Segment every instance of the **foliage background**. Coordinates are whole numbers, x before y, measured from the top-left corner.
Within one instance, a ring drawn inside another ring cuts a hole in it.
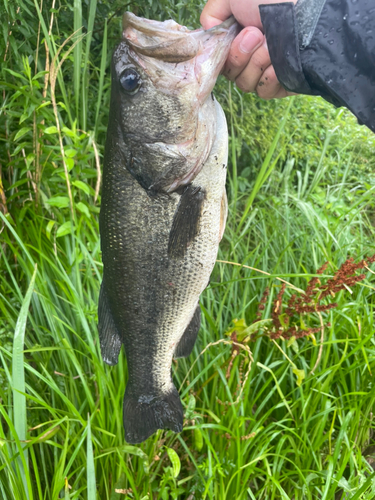
[[[102,269],[98,231],[100,169],[109,110],[109,65],[112,50],[121,35],[121,13],[126,9],[152,19],[173,19],[195,29],[199,24],[202,1],[59,1],[5,0],[0,6],[0,183],[0,498],[9,499],[179,498],[294,499],[373,499],[375,490],[373,424],[375,354],[373,337],[374,289],[370,267],[362,283],[335,296],[338,307],[324,314],[324,343],[312,338],[271,341],[266,334],[245,345],[234,359],[228,335],[236,318],[238,334],[256,321],[259,303],[266,286],[270,288],[262,318],[271,318],[281,278],[304,290],[320,265],[330,262],[322,280],[329,279],[350,255],[359,260],[374,254],[374,136],[343,109],[337,110],[320,99],[302,97],[265,103],[255,96],[242,94],[221,78],[214,92],[226,111],[230,133],[230,149],[228,191],[230,210],[227,228],[218,259],[229,263],[218,262],[201,303],[203,318],[199,339],[191,357],[173,366],[173,375],[185,408],[186,423],[183,433],[159,432],[141,446],[126,445],[122,425],[122,399],[126,382],[126,361],[123,357],[115,368],[102,364],[97,339],[97,302]],[[299,319],[299,327],[319,327],[319,318],[313,314]],[[294,292],[288,285],[285,300]],[[242,266],[256,268],[269,276]]]

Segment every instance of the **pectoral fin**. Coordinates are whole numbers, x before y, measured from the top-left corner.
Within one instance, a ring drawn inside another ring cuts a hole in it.
[[[203,188],[190,184],[185,188],[175,212],[169,237],[168,254],[171,258],[183,258],[189,245],[198,234],[200,227],[200,222],[205,195]]]
[[[201,312],[199,304],[198,304],[191,320],[175,349],[174,358],[188,357],[191,353],[193,349],[200,328],[201,320]]]
[[[105,288],[104,279],[101,285],[99,298],[98,317],[98,326],[101,350],[103,361],[110,365],[114,365],[118,363],[118,358],[121,348],[122,342],[111,313]]]

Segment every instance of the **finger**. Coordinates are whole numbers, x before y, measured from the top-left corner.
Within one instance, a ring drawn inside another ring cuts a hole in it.
[[[278,80],[273,66],[269,66],[264,72],[261,77],[256,88],[256,92],[259,97],[266,100],[276,98],[284,97],[288,96],[288,92],[282,87]]]
[[[264,42],[252,55],[248,64],[243,70],[237,77],[235,81],[238,88],[245,92],[254,92],[257,86],[259,81],[266,70],[271,64],[270,58],[267,46]]]
[[[249,62],[255,50],[261,46],[264,40],[264,36],[259,29],[253,27],[249,27],[243,29],[235,39],[232,44],[224,69],[223,74],[230,80],[234,81],[241,72],[242,72]]]
[[[230,6],[230,0],[208,0],[202,12],[200,17],[200,21],[202,26],[205,30],[209,29],[221,23],[227,19],[232,13]]]

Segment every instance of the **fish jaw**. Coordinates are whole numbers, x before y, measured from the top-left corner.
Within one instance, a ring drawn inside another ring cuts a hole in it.
[[[145,189],[155,192],[172,192],[191,182],[199,172],[208,156],[215,134],[215,125],[212,119],[215,112],[211,92],[228,54],[230,45],[238,30],[238,25],[231,19],[219,26],[206,31],[202,29],[191,31],[171,21],[163,23],[141,19],[127,12],[124,18],[123,40],[116,49],[113,58],[111,112],[115,117],[113,121],[117,129],[112,135],[122,134],[126,147],[124,162],[129,170]],[[120,84],[121,76],[129,67],[140,75],[141,85],[136,95],[125,95]],[[171,156],[180,158],[177,162]]]
[[[231,43],[239,31],[239,26],[232,17],[223,23],[208,30],[200,29],[192,31],[172,21],[159,22],[137,17],[128,11],[123,18],[123,38],[129,45],[135,56],[144,67],[152,81],[165,92],[181,94],[182,88],[195,84],[194,89],[197,100],[201,103],[208,97],[213,88],[228,55]],[[170,64],[174,65],[168,68]],[[191,97],[191,88],[189,93]]]

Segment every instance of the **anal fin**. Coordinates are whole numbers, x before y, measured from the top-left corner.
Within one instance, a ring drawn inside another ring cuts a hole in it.
[[[200,328],[201,320],[201,312],[199,304],[198,304],[191,320],[180,340],[176,347],[174,354],[174,358],[188,357],[191,353],[193,349]]]
[[[122,346],[122,342],[113,318],[109,305],[108,299],[103,280],[100,291],[98,313],[98,326],[101,350],[102,357],[104,362],[110,365],[115,365],[118,361],[118,357]]]

